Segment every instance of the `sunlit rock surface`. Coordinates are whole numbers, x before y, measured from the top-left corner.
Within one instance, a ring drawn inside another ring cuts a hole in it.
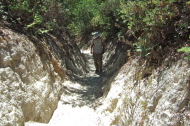
[[[102,117],[106,118],[101,120],[108,120],[106,125],[133,126],[141,125],[160,126],[186,126],[190,125],[189,115],[190,105],[190,85],[189,78],[190,70],[188,61],[181,59],[169,67],[164,67],[161,69],[159,68],[154,71],[150,77],[143,79],[141,70],[143,66],[138,66],[138,60],[133,60],[132,64],[128,63],[123,66],[120,71],[116,78],[112,81],[110,90],[108,94],[103,102],[103,105],[99,109],[104,116]]]
[[[83,96],[84,92],[86,91],[90,92],[93,90],[88,87],[88,84],[82,86],[82,83],[68,81],[67,84],[69,89],[71,88],[73,94],[63,94],[58,106],[52,117],[50,121],[47,125],[51,126],[55,125],[62,126],[60,125],[79,126],[136,126],[140,125],[161,126],[189,126],[189,105],[190,107],[189,98],[189,73],[190,71],[188,61],[181,59],[174,63],[169,67],[165,67],[159,68],[152,72],[152,75],[146,78],[142,76],[144,65],[139,65],[139,59],[134,59],[131,63],[129,62],[122,67],[117,75],[108,83],[102,87],[103,92],[103,96],[92,102],[88,103],[87,95]],[[89,76],[99,77],[91,72]],[[33,123],[25,123],[29,126],[33,126]],[[91,81],[93,84],[97,85],[99,84]],[[107,77],[107,75],[102,75],[103,78]],[[98,91],[97,86],[93,89]],[[82,104],[87,102],[87,105]],[[79,106],[74,106],[77,104]],[[84,91],[83,93],[80,92]]]
[[[65,48],[56,48],[61,46],[61,42],[57,40],[51,36],[46,36],[46,39],[38,39],[34,37],[35,41],[31,41],[32,35],[29,37],[15,32],[2,25],[0,28],[0,93],[0,125],[7,126],[24,125],[24,122],[31,121],[39,122],[48,123],[54,111],[57,107],[60,97],[63,92],[63,84],[66,79],[66,73],[69,73],[71,66],[73,70],[76,67],[76,73],[73,71],[73,74],[83,73],[83,69],[81,65],[84,61],[81,60],[80,53],[81,52],[77,53],[77,49],[73,46],[65,46]],[[66,63],[65,50],[70,51],[72,47],[76,52],[76,54],[72,53],[68,55],[71,55],[66,60],[71,63]],[[73,61],[73,57],[81,63],[76,64]],[[47,44],[51,42],[52,46]],[[54,52],[57,51],[57,53]]]
[[[93,63],[92,56],[88,50],[82,52],[86,55],[87,61],[83,60],[80,52],[76,46],[68,42],[63,44],[54,37],[50,35],[41,40],[19,34],[7,28],[1,28],[0,43],[0,100],[0,125],[12,126],[16,125],[20,126],[24,125],[29,126],[42,126],[46,125],[55,126],[140,126],[187,126],[190,124],[189,120],[190,116],[190,73],[189,62],[182,57],[168,66],[161,66],[151,72],[148,77],[144,76],[146,66],[138,61],[140,59],[134,58],[131,62],[127,62],[127,58],[126,53],[128,46],[108,44],[107,52],[104,56],[104,72],[101,74],[95,74],[95,69]],[[89,69],[88,73],[83,72]]]
[[[0,125],[23,125],[24,121],[31,120],[42,122],[48,122],[51,117],[53,112],[56,108],[59,100],[59,95],[62,89],[63,79],[55,72],[55,68],[51,62],[49,58],[43,59],[41,58],[32,42],[25,36],[15,33],[8,29],[3,29],[3,35],[0,36],[0,59],[1,63],[0,74],[0,82],[1,80],[0,91],[1,95],[0,96],[1,101],[0,106]],[[44,53],[43,55],[48,55]],[[57,61],[58,65],[60,63]]]

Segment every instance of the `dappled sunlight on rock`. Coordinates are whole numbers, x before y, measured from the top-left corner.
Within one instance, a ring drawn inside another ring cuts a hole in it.
[[[65,42],[66,46],[62,45],[63,43],[55,39],[55,37],[49,36],[48,42],[42,41],[36,38],[32,38],[16,33],[9,29],[0,29],[12,36],[10,37],[0,36],[0,68],[0,94],[0,109],[0,125],[37,126],[126,126],[183,126],[189,126],[190,94],[189,72],[190,73],[189,61],[182,58],[178,59],[169,66],[162,66],[152,69],[150,74],[145,63],[141,63],[138,57],[134,57],[129,63],[126,54],[126,52],[129,47],[121,44],[113,45],[104,55],[104,65],[102,73],[95,73],[95,69],[92,56],[89,49],[80,51],[76,45],[70,45]],[[35,39],[35,42],[30,41]],[[75,53],[73,50],[76,48]]]

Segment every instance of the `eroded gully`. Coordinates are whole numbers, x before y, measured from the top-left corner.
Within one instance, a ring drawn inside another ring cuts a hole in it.
[[[31,122],[25,123],[26,126],[30,126],[34,125],[36,126],[41,125],[64,126],[62,125],[69,126],[103,126],[105,125],[102,120],[101,113],[96,108],[101,105],[102,87],[104,84],[106,79],[106,75],[104,72],[100,73],[95,73],[95,69],[92,54],[90,54],[90,50],[83,50],[82,52],[86,57],[88,61],[89,73],[88,73],[84,75],[73,77],[76,78],[72,81],[68,80],[64,82],[65,87],[64,92],[61,97],[57,108],[54,112],[51,119],[48,124],[33,123]]]

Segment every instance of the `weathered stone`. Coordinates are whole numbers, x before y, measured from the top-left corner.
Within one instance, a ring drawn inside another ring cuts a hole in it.
[[[48,123],[54,111],[57,107],[58,102],[63,91],[63,84],[65,80],[66,76],[65,70],[67,69],[64,64],[64,51],[59,51],[65,49],[60,49],[56,48],[56,44],[60,44],[59,40],[54,40],[55,38],[49,36],[47,40],[42,41],[36,38],[29,38],[25,35],[21,35],[7,28],[2,29],[2,26],[0,30],[5,33],[9,33],[9,37],[4,36],[0,36],[0,101],[0,125],[6,126],[23,125],[27,121],[34,121]],[[83,60],[81,54],[76,52],[77,54],[78,60]],[[79,73],[85,70],[83,69],[75,68]],[[52,41],[53,46],[48,45],[48,41]],[[57,53],[52,51],[54,49]],[[43,43],[40,47],[40,43]],[[76,54],[70,54],[73,56]],[[59,57],[61,55],[63,59]],[[80,66],[82,63],[77,66]],[[34,41],[30,41],[33,39]]]

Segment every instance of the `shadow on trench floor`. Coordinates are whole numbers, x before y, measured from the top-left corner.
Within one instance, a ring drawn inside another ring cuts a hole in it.
[[[100,98],[103,94],[102,88],[105,84],[107,79],[107,77],[104,71],[100,73],[95,73],[95,69],[92,56],[89,51],[86,51],[84,54],[88,61],[88,65],[90,69],[88,73],[81,76],[73,75],[72,76],[73,79],[66,84],[65,85],[64,92],[60,99],[63,103],[64,104],[69,104],[75,107],[76,106],[80,106],[89,105],[93,103],[96,99]]]

